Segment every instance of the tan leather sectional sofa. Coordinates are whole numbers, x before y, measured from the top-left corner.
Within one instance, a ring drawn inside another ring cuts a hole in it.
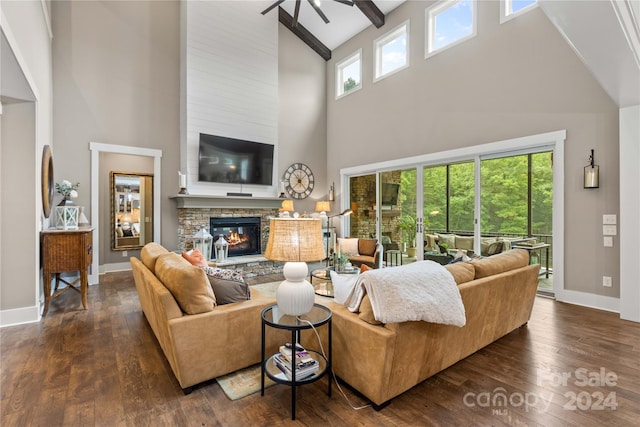
[[[457,263],[446,266],[452,274],[458,285],[466,312],[466,325],[462,328],[419,321],[394,324],[376,324],[366,295],[359,313],[352,313],[345,307],[334,302],[325,303],[333,310],[333,362],[335,374],[368,398],[379,409],[392,399],[428,378],[461,360],[523,325],[529,320],[537,290],[539,265],[529,265],[528,253],[523,250],[511,250],[504,253],[466,263]],[[304,344],[312,349],[314,337],[307,335]]]
[[[170,274],[182,284],[204,280],[204,286],[210,286],[202,269],[195,267],[178,255],[169,252],[159,244],[151,243],[144,246],[141,252],[141,259],[130,258],[141,307],[183,391],[188,394],[194,385],[238,370],[259,363],[261,358],[261,313],[263,309],[275,303],[275,296],[264,296],[252,288],[250,300],[212,307],[209,311],[196,314],[186,314],[167,287],[156,275],[157,270],[169,268]],[[286,331],[270,330],[267,336],[267,354],[271,354],[291,336]],[[200,301],[206,299],[201,294]]]

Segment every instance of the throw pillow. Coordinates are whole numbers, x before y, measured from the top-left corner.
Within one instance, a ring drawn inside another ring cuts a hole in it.
[[[447,249],[454,249],[455,247],[455,237],[457,237],[453,234],[441,234],[437,233],[438,239],[438,243],[441,245],[445,244],[447,245]]]
[[[330,274],[331,279],[334,289],[334,301],[339,304],[344,305],[347,298],[356,284],[357,278],[358,280],[358,275],[354,274],[347,274],[341,275],[332,270],[331,269]]]
[[[503,242],[499,241],[497,242],[491,243],[487,249],[487,251],[486,255],[489,256],[497,254],[502,252],[503,244]]]
[[[176,253],[169,252],[158,257],[155,268],[157,277],[171,293],[182,310],[184,312],[188,314],[197,314],[212,311],[216,304],[215,296],[205,274],[203,269],[193,266]]]
[[[250,300],[250,288],[243,278],[242,272],[235,270],[207,267],[202,268],[206,273],[218,305],[222,305],[242,301]]]
[[[474,237],[472,236],[457,236],[456,234],[455,241],[455,246],[453,246],[457,249],[472,250],[474,249]]]
[[[182,257],[186,259],[188,262],[197,267],[207,267],[208,264],[203,254],[196,248],[192,250],[187,252],[182,252]]]
[[[340,253],[349,256],[359,256],[358,247],[358,238],[338,238],[338,242]]]
[[[358,251],[359,255],[374,256],[376,250],[377,240],[375,239],[358,239]]]
[[[373,270],[373,268],[365,264],[361,264],[360,267],[360,273],[362,273],[369,270]]]

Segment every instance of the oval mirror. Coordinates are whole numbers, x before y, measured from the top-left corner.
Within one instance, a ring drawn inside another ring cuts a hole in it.
[[[138,249],[153,240],[153,175],[128,172],[120,172],[110,171],[111,193],[111,222],[112,250],[123,250]]]

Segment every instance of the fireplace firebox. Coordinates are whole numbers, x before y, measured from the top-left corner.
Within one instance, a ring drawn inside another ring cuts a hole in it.
[[[214,243],[222,234],[229,245],[228,252],[229,257],[245,255],[253,255],[261,253],[261,217],[226,217],[222,218],[216,217],[210,217],[210,233],[213,237]]]

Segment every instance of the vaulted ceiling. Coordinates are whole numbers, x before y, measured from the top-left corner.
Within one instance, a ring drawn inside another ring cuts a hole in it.
[[[538,0],[542,10],[563,36],[613,100],[621,107],[640,104],[640,16],[640,2],[636,0],[603,0],[599,1],[581,0]],[[293,32],[326,60],[331,59],[331,51],[372,24],[380,29],[387,14],[402,4],[406,0],[355,0],[352,6],[350,0],[321,0],[264,0],[265,8],[277,3],[269,13],[279,13],[279,21]],[[330,23],[325,23],[311,3],[315,2]]]

